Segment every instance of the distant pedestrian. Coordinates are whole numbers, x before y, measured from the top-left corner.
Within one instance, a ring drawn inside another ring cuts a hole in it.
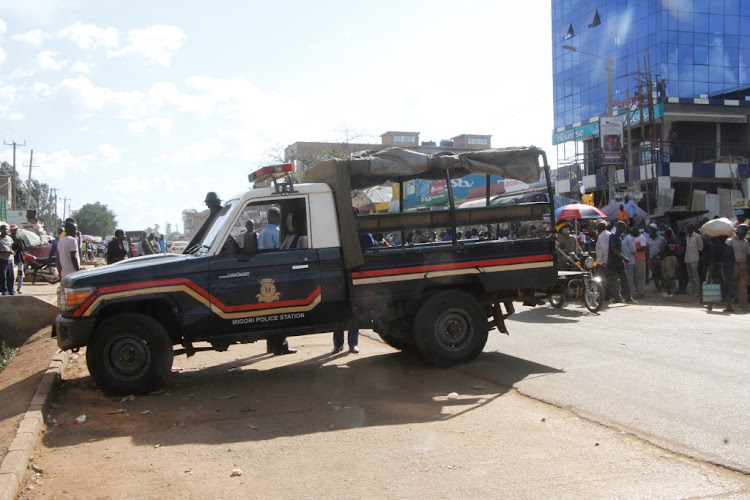
[[[638,236],[638,232],[635,228],[635,236],[634,236],[632,232],[626,228],[625,235],[622,239],[622,254],[627,258],[629,262],[625,264],[626,271],[628,279],[628,282],[632,295],[635,295],[636,290],[635,281],[635,277],[636,255],[638,251],[635,240],[635,237]]]
[[[163,233],[162,235],[160,235],[158,240],[159,248],[160,253],[166,253],[167,249],[166,241],[165,241]]]
[[[623,204],[622,203],[619,207],[618,216],[618,222],[622,221],[627,225],[631,224],[630,223],[630,217],[628,212]]]
[[[700,254],[703,250],[703,239],[696,231],[696,227],[694,223],[690,222],[685,227],[687,233],[686,238],[686,248],[684,260],[687,269],[688,279],[688,292],[695,296],[701,295],[701,286],[699,276],[699,270]],[[692,285],[692,292],[689,291]]]
[[[121,229],[117,229],[115,232],[115,237],[107,244],[107,256],[106,260],[107,264],[112,264],[124,260],[128,254],[128,245],[125,232]]]
[[[645,228],[648,235],[647,244],[647,263],[655,285],[655,290],[657,293],[662,291],[662,281],[663,283],[661,262],[666,244],[665,239],[657,234],[657,229],[655,224],[651,224]]]
[[[14,286],[13,259],[14,253],[12,249],[13,241],[9,234],[9,228],[7,224],[0,224],[0,292],[3,295],[15,295]]]
[[[75,272],[80,270],[80,255],[78,242],[74,236],[64,236],[58,244],[58,252],[60,256],[61,268],[61,280]],[[75,235],[77,232],[77,228],[74,222],[66,222],[65,227],[65,233],[68,235]]]
[[[727,307],[723,310],[726,312],[734,312],[733,306],[737,296],[737,286],[734,271],[735,259],[733,249],[727,242],[727,236],[720,236],[714,240],[711,250],[711,265],[709,272],[708,279],[719,282],[721,289],[722,296],[727,302]]]
[[[634,227],[631,230],[631,234],[634,238],[634,241],[636,248],[634,268],[634,284],[633,295],[634,299],[641,299],[645,297],[646,258],[647,250],[647,240],[648,236],[641,232],[640,228]]]
[[[664,230],[664,236],[665,243],[661,265],[662,269],[662,275],[666,289],[666,293],[661,296],[666,297],[674,297],[674,280],[677,276],[678,260],[677,256],[678,244],[677,240],[670,228]]]
[[[10,235],[13,241],[12,250],[16,253],[14,254],[15,280],[16,292],[22,295],[22,286],[24,278],[24,270],[25,264],[23,254],[27,249],[24,241],[18,234],[18,226],[15,224],[10,224]]]
[[[616,225],[616,231],[610,234],[608,248],[607,275],[607,282],[606,284],[610,291],[609,297],[612,302],[619,302],[624,299],[628,303],[634,302],[632,297],[625,266],[629,263],[629,259],[622,253],[622,241],[621,236],[626,232],[627,228],[626,224],[622,221],[618,221]],[[622,295],[618,287],[618,278],[622,291]]]
[[[738,294],[737,292],[738,302],[738,306],[744,309],[748,307],[748,297],[747,293],[748,281],[748,270],[747,266],[748,260],[748,254],[750,254],[750,246],[746,238],[748,231],[748,226],[744,224],[740,224],[735,229],[736,235],[729,243],[733,250],[735,262],[734,269],[734,273],[737,284]]]

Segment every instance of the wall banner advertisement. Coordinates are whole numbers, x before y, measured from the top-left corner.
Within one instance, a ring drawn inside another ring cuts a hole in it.
[[[623,125],[621,117],[600,117],[600,133],[602,157],[600,162],[604,165],[623,165]]]

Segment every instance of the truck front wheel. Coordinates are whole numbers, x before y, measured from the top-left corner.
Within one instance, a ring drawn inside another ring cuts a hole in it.
[[[145,394],[159,388],[167,379],[171,370],[174,354],[173,347],[166,331],[158,322],[142,314],[129,313],[114,316],[104,321],[94,332],[92,343],[88,346],[86,356],[88,369],[95,383],[107,392],[114,394]]]
[[[420,353],[429,360],[439,366],[446,367],[471,361],[482,352],[488,337],[487,315],[484,309],[475,298],[465,292],[445,291],[436,294],[423,303],[417,313],[414,323],[415,341]]]

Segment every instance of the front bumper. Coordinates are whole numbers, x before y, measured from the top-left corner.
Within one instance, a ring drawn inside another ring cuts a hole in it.
[[[58,315],[55,320],[52,335],[57,338],[58,347],[63,350],[81,347],[88,345],[93,333],[96,318],[69,318]]]

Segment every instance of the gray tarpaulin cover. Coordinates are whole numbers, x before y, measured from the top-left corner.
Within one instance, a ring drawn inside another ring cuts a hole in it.
[[[415,179],[438,180],[445,179],[445,171],[449,170],[452,179],[471,174],[497,175],[507,179],[514,179],[530,184],[539,181],[541,163],[539,159],[542,150],[533,146],[504,148],[461,153],[445,152],[426,154],[399,148],[390,148],[374,152],[369,151],[353,154],[347,159],[335,159],[324,161],[310,168],[305,175],[305,183],[326,183],[333,189],[337,210],[345,269],[351,269],[360,266],[364,261],[360,247],[356,224],[351,208],[351,190],[381,185],[389,181],[397,182]]]
[[[383,184],[387,181],[404,181],[417,178],[437,180],[445,178],[445,170],[450,170],[451,178],[461,177],[470,174],[488,174],[521,181],[530,184],[539,180],[539,156],[541,149],[532,146],[495,149],[461,153],[443,152],[432,154],[426,154],[399,148],[390,148],[374,152],[368,151],[354,154],[348,159],[335,159],[322,162],[309,169],[305,177],[306,182],[325,182],[335,189],[336,177],[336,169],[347,169],[351,189],[359,189]]]

